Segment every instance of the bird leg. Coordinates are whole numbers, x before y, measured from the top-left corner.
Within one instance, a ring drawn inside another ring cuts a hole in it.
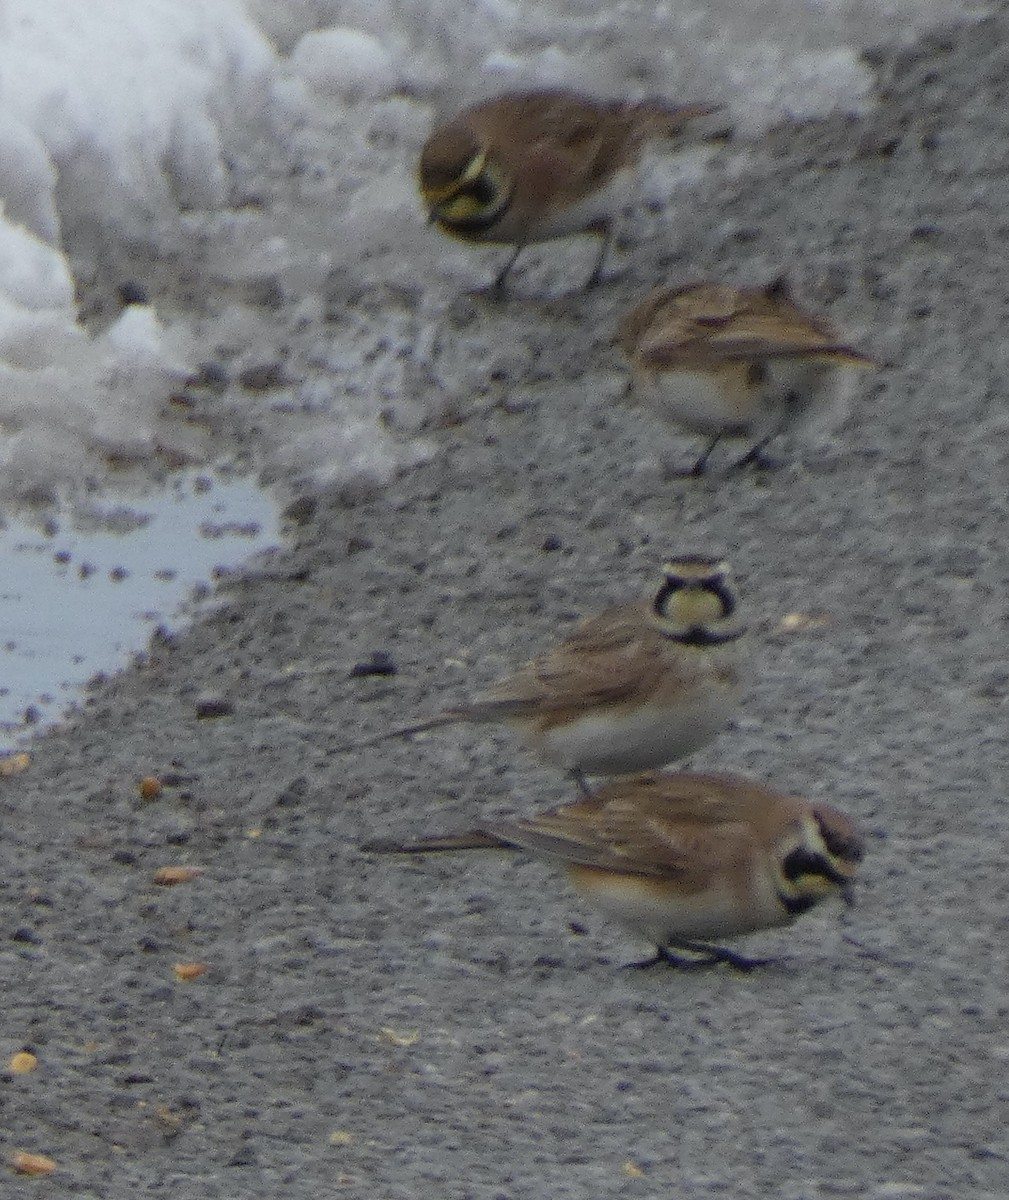
[[[788,424],[787,415],[789,405],[795,406],[799,399],[795,392],[788,392],[782,400],[782,407],[786,410],[777,426],[768,434],[752,446],[750,450],[739,459],[731,465],[733,469],[741,469],[752,465],[755,469],[764,470],[774,470],[781,466],[780,461],[764,453],[765,447],[776,437],[784,431]]]
[[[646,970],[660,965],[682,969],[690,969],[712,965],[721,960],[713,954],[703,958],[688,958],[674,954],[667,946],[657,946],[654,955],[646,959],[625,964],[623,969]]]
[[[505,282],[524,246],[519,244],[512,252],[503,267],[499,272],[494,281],[491,288],[491,292],[499,298],[503,295]]]
[[[725,948],[700,942],[684,941],[676,944],[678,948],[684,949],[707,956],[701,961],[701,965],[711,965],[715,963],[723,963],[743,972],[748,972],[754,969],[774,962],[774,958],[751,958]]]
[[[664,477],[667,481],[674,478],[701,478],[705,473],[707,463],[713,451],[721,439],[722,434],[717,434],[711,440],[691,468],[674,468],[667,465],[664,468]]]
[[[626,964],[627,969],[648,969],[660,965],[684,969],[701,968],[723,963],[741,972],[748,972],[754,969],[775,962],[770,958],[753,959],[724,948],[691,940],[685,940],[656,947],[654,955],[647,959]],[[687,951],[696,957],[687,957],[674,953],[674,949]]]
[[[781,465],[780,461],[764,453],[764,449],[777,433],[775,432],[758,442],[740,458],[732,464],[732,469],[743,469],[750,465],[759,470],[777,470]]]
[[[708,460],[721,438],[721,434],[716,434],[711,440],[706,448],[699,457],[687,474],[698,478],[704,474]]]
[[[591,797],[593,793],[584,773],[579,767],[573,767],[568,772],[569,776],[575,783],[581,794],[586,798]]]
[[[600,231],[601,235],[600,246],[592,271],[585,285],[585,290],[590,290],[601,284],[605,279],[603,268],[614,237],[612,223],[608,223]]]

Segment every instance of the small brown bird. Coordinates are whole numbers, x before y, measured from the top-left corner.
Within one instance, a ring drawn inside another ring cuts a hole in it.
[[[347,750],[457,722],[513,722],[543,757],[571,774],[587,794],[585,775],[631,773],[658,767],[689,754],[722,731],[739,702],[747,662],[727,563],[700,556],[686,556],[665,564],[660,588],[639,600],[617,605],[582,621],[565,640],[472,703],[446,711],[422,723],[396,729]]]
[[[513,245],[513,252],[494,282],[499,292],[522,249],[528,244],[585,232],[603,238],[588,287],[599,281],[617,215],[628,200],[643,147],[652,137],[676,135],[690,120],[717,111],[717,106],[698,104],[675,107],[653,100],[635,102],[598,100],[562,89],[506,93],[468,108],[432,133],[422,150],[419,166],[419,187],[431,221],[447,233],[469,241]]]
[[[875,367],[873,360],[848,345],[831,323],[802,309],[793,298],[785,280],[780,279],[763,288],[741,288],[715,283],[697,283],[680,288],[655,290],[623,319],[618,339],[633,368],[638,395],[647,407],[688,431],[711,439],[689,473],[701,475],[716,444],[725,437],[753,439],[752,447],[733,465],[772,466],[762,453],[772,439],[831,407],[854,368]]]
[[[367,852],[415,853],[488,848],[522,850],[563,864],[575,889],[600,909],[656,948],[654,956],[633,966],[693,966],[724,962],[746,971],[766,960],[748,959],[715,943],[722,939],[786,924],[834,894],[851,903],[851,884],[865,848],[850,819],[827,804],[811,803],[732,776],[681,773],[643,775],[610,783],[588,798],[524,819],[456,835],[424,837],[404,842],[378,840],[362,847]]]

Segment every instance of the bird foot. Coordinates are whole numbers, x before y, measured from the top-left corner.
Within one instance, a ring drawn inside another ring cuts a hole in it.
[[[761,447],[756,446],[730,465],[732,470],[741,470],[751,466],[754,470],[765,471],[773,471],[778,470],[784,465],[782,460],[766,453]]]
[[[751,958],[721,947],[708,945],[703,943],[684,943],[675,947],[686,951],[697,957],[687,957],[676,953],[668,946],[657,947],[654,955],[647,959],[626,964],[626,968],[642,970],[661,965],[682,969],[694,969],[712,966],[723,963],[738,971],[746,973],[763,966],[773,964],[776,960],[772,958]]]

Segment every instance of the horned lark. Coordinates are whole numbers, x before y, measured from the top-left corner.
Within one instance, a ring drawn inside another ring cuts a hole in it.
[[[631,773],[661,766],[691,753],[722,730],[739,702],[746,662],[736,598],[725,562],[690,555],[665,564],[659,588],[640,600],[617,605],[582,621],[568,638],[472,703],[446,711],[425,722],[392,731],[359,746],[456,722],[512,722],[547,760],[572,774],[586,792],[585,775]]]
[[[854,368],[874,367],[873,361],[847,344],[831,324],[797,306],[784,279],[763,288],[740,288],[714,283],[699,283],[675,289],[657,289],[623,319],[619,340],[633,367],[639,395],[648,406],[686,430],[711,439],[690,473],[702,475],[713,448],[724,437],[752,438],[752,446],[734,465],[771,465],[763,456],[764,447],[775,437],[830,407]]]
[[[716,111],[716,107],[702,104],[673,107],[658,101],[625,102],[597,100],[564,90],[507,93],[470,107],[433,132],[423,148],[419,165],[419,187],[431,221],[447,233],[472,241],[513,245],[513,252],[494,282],[499,291],[524,246],[585,231],[603,239],[589,285],[599,282],[615,219],[629,198],[642,148],[653,136],[675,136],[689,120]]]
[[[460,835],[424,837],[406,842],[380,840],[363,846],[365,851],[408,853],[485,848],[518,849],[563,863],[576,890],[657,949],[653,957],[633,966],[730,964],[746,971],[762,962],[742,956],[711,942],[785,924],[834,894],[851,903],[851,883],[863,853],[863,843],[848,818],[827,804],[813,804],[731,776],[680,773],[642,775],[608,784],[589,798],[511,823],[503,823]]]

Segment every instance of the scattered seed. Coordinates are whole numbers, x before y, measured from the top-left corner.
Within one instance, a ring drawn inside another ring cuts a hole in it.
[[[400,1032],[390,1027],[382,1027],[380,1031],[381,1037],[386,1041],[395,1046],[406,1047],[412,1046],[418,1042],[420,1037],[420,1030],[408,1030]]]
[[[31,761],[31,755],[22,752],[0,756],[0,779],[18,775],[27,769]]]
[[[8,1064],[8,1069],[14,1074],[26,1074],[30,1073],[36,1069],[38,1065],[38,1060],[35,1055],[27,1051],[23,1051],[13,1055]]]
[[[187,982],[195,980],[205,973],[208,969],[206,964],[193,962],[191,963],[179,963],[174,965],[173,971],[177,979],[182,982]]]
[[[779,626],[783,632],[795,632],[807,629],[818,628],[829,624],[830,618],[825,614],[815,614],[796,612],[791,612],[782,617]]]
[[[57,1170],[56,1162],[44,1155],[18,1151],[13,1154],[10,1161],[13,1169],[16,1173],[29,1176],[40,1176],[47,1175]]]
[[[202,873],[202,869],[197,867],[177,866],[166,866],[155,870],[153,880],[157,885],[168,887],[190,882]]]

